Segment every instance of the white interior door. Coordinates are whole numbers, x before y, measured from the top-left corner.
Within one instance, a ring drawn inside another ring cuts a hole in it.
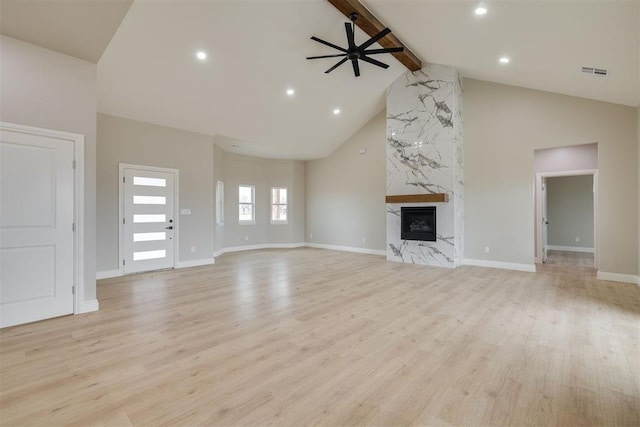
[[[542,262],[546,264],[547,258],[547,253],[548,231],[547,196],[547,191],[546,178],[542,178],[541,193],[541,208],[542,216],[540,225],[542,230],[542,239],[541,243],[542,257]]]
[[[175,198],[175,173],[137,167],[133,168],[125,167],[123,171],[123,215],[122,222],[123,256],[123,269],[126,274],[170,268],[174,268],[174,239],[176,224],[174,220]]]
[[[29,134],[15,131],[1,130],[0,135],[0,328],[73,313],[74,307],[73,289],[74,279],[74,172],[73,168],[74,152],[73,141]]]

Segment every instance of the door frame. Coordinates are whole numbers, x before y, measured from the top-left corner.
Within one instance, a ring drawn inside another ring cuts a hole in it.
[[[555,172],[544,172],[536,173],[535,190],[535,211],[536,231],[535,242],[536,246],[535,259],[536,263],[542,263],[542,246],[541,248],[543,230],[541,225],[542,223],[542,186],[543,178],[593,175],[593,186],[594,204],[593,208],[594,220],[594,268],[598,269],[598,204],[598,169],[589,169],[587,170],[582,170]]]
[[[124,268],[123,264],[124,256],[124,229],[123,225],[124,211],[124,169],[138,169],[159,172],[174,174],[174,203],[173,210],[174,226],[176,230],[173,241],[173,251],[174,255],[173,264],[173,268],[176,267],[179,256],[179,217],[178,213],[179,197],[179,171],[178,169],[123,163],[119,163],[119,205],[118,228],[118,269],[120,276],[124,276]]]
[[[0,122],[0,130],[8,131],[43,137],[66,140],[73,143],[74,151],[74,164],[70,165],[74,168],[73,208],[74,244],[73,257],[74,315],[96,310],[93,304],[89,307],[85,307],[84,292],[85,294],[84,259],[84,237],[85,219],[84,196],[84,175],[85,171],[84,164],[85,139],[84,135],[4,122]]]

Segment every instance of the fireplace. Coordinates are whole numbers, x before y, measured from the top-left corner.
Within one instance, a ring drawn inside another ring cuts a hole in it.
[[[430,206],[428,207],[401,207],[401,240],[407,240],[432,241],[436,241],[436,206]]]

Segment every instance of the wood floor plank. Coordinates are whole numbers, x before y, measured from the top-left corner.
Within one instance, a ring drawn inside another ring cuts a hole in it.
[[[148,273],[98,281],[99,313],[64,317],[0,330],[0,424],[13,426],[52,425],[158,426],[239,425],[323,426],[396,425],[640,425],[640,287],[596,280],[594,269],[562,265],[540,265],[537,274],[467,266],[450,269],[387,262],[383,257],[318,249],[304,248],[226,253],[209,266]]]

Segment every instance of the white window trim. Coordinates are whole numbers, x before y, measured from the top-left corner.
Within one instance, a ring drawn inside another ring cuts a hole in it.
[[[239,184],[238,189],[241,187],[251,187],[252,191],[252,219],[250,220],[242,220],[238,219],[239,226],[240,225],[253,225],[256,223],[255,218],[255,209],[256,205],[255,200],[255,186],[253,185]],[[238,199],[238,210],[241,203],[240,201]],[[243,204],[250,204],[248,203],[242,203]],[[239,213],[238,216],[239,218]]]
[[[270,198],[270,223],[276,225],[284,225],[288,224],[289,212],[288,205],[289,207],[289,192],[287,187],[271,187]],[[287,220],[273,220],[273,205],[282,205],[287,206]],[[275,204],[273,198],[273,189],[285,189],[287,192],[287,204]]]
[[[215,197],[216,207],[215,206],[216,212],[216,226],[220,227],[224,226],[224,182],[218,180],[216,184],[216,193]]]

